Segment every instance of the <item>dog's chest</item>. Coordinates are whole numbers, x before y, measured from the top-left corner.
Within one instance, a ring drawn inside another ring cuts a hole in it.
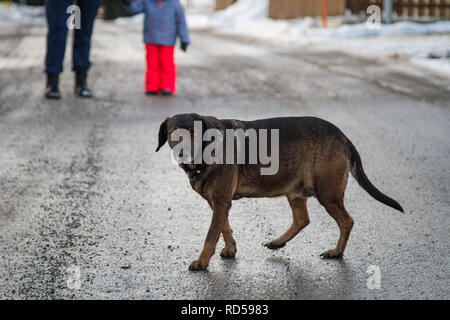
[[[207,191],[207,188],[205,188],[205,182],[203,181],[194,181],[190,180],[190,182],[192,189],[205,199],[208,200],[209,200],[209,195]]]

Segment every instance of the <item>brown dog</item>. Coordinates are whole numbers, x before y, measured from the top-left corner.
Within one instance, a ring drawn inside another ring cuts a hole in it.
[[[205,240],[203,249],[198,259],[191,263],[189,270],[203,270],[207,268],[211,257],[215,252],[216,244],[222,232],[226,247],[221,252],[221,257],[233,258],[237,250],[228,219],[228,215],[232,201],[244,197],[253,198],[286,196],[292,209],[293,221],[288,230],[278,238],[266,244],[269,249],[280,249],[310,223],[307,208],[307,198],[313,195],[335,220],[339,226],[340,234],[336,247],[321,254],[322,258],[339,258],[343,255],[354,221],[345,209],[343,199],[350,171],[361,187],[377,200],[391,207],[404,212],[399,203],[380,192],[369,180],[364,172],[359,154],[351,142],[336,126],[322,119],[311,117],[294,117],[265,119],[253,121],[225,120],[193,114],[179,114],[165,120],[160,126],[158,151],[167,141],[172,149],[180,142],[171,140],[171,133],[177,129],[187,129],[193,138],[199,133],[194,131],[194,121],[201,121],[203,131],[212,128],[218,129],[225,134],[225,129],[269,129],[279,129],[279,171],[272,175],[261,175],[262,163],[250,164],[199,164],[189,163],[180,165],[188,175],[192,188],[207,200],[213,212],[211,224]]]

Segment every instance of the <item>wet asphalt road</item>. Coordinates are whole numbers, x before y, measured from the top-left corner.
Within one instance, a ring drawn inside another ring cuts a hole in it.
[[[171,98],[147,97],[142,94],[144,66],[140,27],[98,23],[96,27],[90,83],[97,96],[91,100],[81,100],[72,96],[73,80],[70,71],[70,55],[66,55],[66,71],[62,77],[62,101],[45,101],[42,96],[44,81],[42,70],[45,26],[4,27],[0,31],[0,298],[30,299],[174,299],[391,299],[448,299],[450,295],[449,267],[450,227],[449,221],[450,93],[449,79],[412,67],[406,61],[359,58],[333,52],[302,48],[275,47],[270,44],[200,32],[192,33],[193,43],[186,55],[178,51],[178,95]],[[212,216],[207,203],[191,189],[184,172],[173,164],[167,147],[155,154],[158,126],[165,117],[182,112],[193,112],[225,118],[251,119],[278,116],[319,116],[335,123],[353,142],[361,154],[366,172],[375,185],[402,204],[407,213],[401,214],[375,201],[350,178],[346,196],[346,207],[356,222],[343,260],[320,260],[319,253],[335,246],[338,236],[337,225],[313,197],[308,203],[311,224],[281,250],[272,252],[261,244],[278,236],[290,225],[291,214],[286,199],[242,199],[233,203],[229,218],[239,250],[235,260],[224,260],[217,254],[224,242],[220,240],[207,272],[192,273],[186,269],[200,252]],[[367,268],[372,265],[378,266],[381,274],[381,289],[369,289]]]

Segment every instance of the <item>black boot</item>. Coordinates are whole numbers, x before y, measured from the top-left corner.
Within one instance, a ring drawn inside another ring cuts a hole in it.
[[[163,89],[159,92],[164,96],[172,96],[173,94],[170,90],[164,89]]]
[[[81,72],[76,72],[76,79],[75,94],[81,97],[86,98],[90,98],[93,96],[91,91],[87,86],[87,74],[86,70]]]
[[[59,84],[59,74],[57,74],[47,73],[47,83],[45,93],[45,97],[49,99],[60,99],[61,97],[58,86]]]

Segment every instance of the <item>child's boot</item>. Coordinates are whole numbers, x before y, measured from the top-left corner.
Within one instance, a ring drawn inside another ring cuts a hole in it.
[[[170,96],[174,94],[170,91],[171,90],[164,89],[160,90],[160,91],[163,96]]]

